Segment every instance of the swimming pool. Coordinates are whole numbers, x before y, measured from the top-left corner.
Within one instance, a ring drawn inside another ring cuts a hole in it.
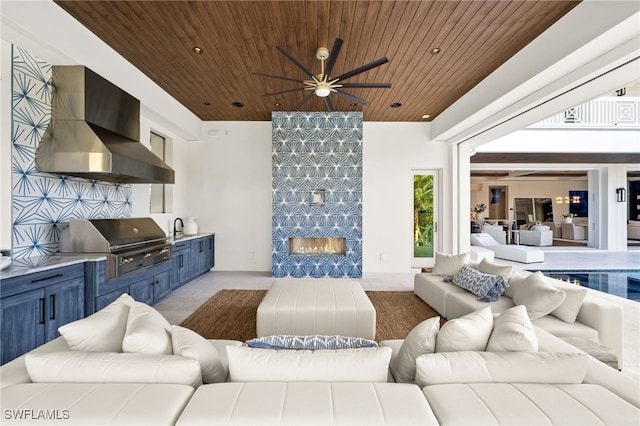
[[[543,270],[542,273],[547,276],[607,293],[640,302],[640,270],[584,270],[578,271],[556,270]]]

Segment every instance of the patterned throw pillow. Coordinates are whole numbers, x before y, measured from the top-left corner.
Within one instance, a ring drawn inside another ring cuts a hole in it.
[[[475,294],[482,302],[492,302],[498,300],[500,296],[509,285],[502,276],[483,273],[466,265],[464,265],[452,279],[452,283]]]
[[[246,342],[247,346],[255,348],[276,349],[312,350],[329,349],[345,349],[356,348],[379,347],[375,341],[357,337],[317,335],[300,336],[292,335],[275,335],[251,339]]]

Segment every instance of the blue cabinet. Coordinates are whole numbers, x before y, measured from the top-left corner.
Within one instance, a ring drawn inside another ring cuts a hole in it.
[[[84,293],[85,285],[83,264],[78,264],[2,280],[2,297],[0,301],[1,358],[3,364],[58,336],[58,327],[84,317]]]
[[[95,270],[97,271],[87,283],[88,290],[94,297],[93,304],[87,308],[88,314],[98,311],[117,299],[120,295],[127,293],[135,300],[149,305],[153,305],[170,293],[170,275],[172,263],[170,260],[157,265],[142,269],[105,282],[104,268],[99,265]]]
[[[207,272],[214,266],[214,235],[208,236],[196,239],[191,242],[191,265],[192,279]]]
[[[192,245],[190,241],[184,241],[173,244],[172,265],[172,277],[170,285],[173,290],[178,288],[190,281],[192,277],[191,270],[191,249]]]

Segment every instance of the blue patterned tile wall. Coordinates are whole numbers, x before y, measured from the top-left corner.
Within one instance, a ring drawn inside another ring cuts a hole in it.
[[[130,185],[122,185],[39,172],[35,165],[35,151],[49,122],[51,114],[51,66],[14,45],[12,51],[12,209],[13,224],[12,251],[14,258],[24,258],[54,253],[59,250],[59,233],[58,224],[74,218],[130,217],[132,209],[132,189]]]
[[[362,276],[362,114],[358,112],[272,112],[272,273],[274,277],[346,277],[357,278]],[[299,237],[346,237],[346,256],[327,257],[301,256],[289,256],[288,238]],[[324,190],[325,205],[312,204],[310,190]]]

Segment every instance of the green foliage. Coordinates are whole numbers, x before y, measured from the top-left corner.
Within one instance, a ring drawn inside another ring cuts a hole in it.
[[[434,192],[432,175],[414,175],[414,245],[431,245],[433,237],[433,198]]]

